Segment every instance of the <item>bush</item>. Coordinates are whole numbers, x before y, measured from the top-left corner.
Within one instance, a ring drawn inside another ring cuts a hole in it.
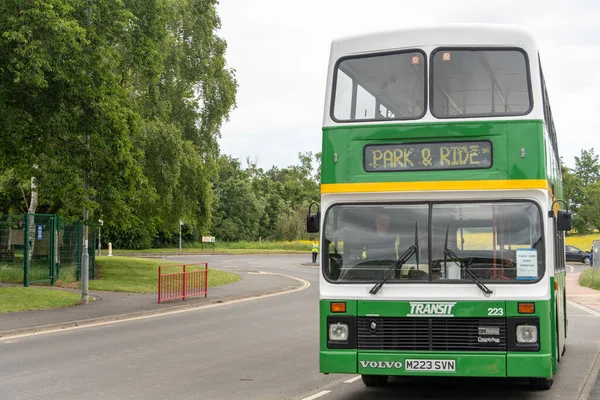
[[[598,290],[600,290],[600,268],[589,268],[580,275],[579,280],[580,285],[583,286]]]

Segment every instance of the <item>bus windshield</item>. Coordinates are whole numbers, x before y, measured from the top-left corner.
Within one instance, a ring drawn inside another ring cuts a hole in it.
[[[328,253],[324,260],[323,273],[329,281],[340,283],[378,282],[412,245],[416,250],[386,281],[386,285],[396,282],[474,282],[468,275],[474,275],[483,282],[534,282],[540,279],[544,272],[544,246],[539,208],[533,202],[523,201],[509,202],[401,204],[373,205],[334,205],[327,212],[323,234],[323,250]]]

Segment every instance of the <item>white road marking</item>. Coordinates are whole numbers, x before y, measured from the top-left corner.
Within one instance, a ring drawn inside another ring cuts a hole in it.
[[[598,317],[600,317],[600,312],[598,312],[596,311],[581,305],[570,300],[567,300],[567,302],[571,305],[592,315]]]
[[[568,317],[583,317],[590,318],[594,318],[598,317],[596,315],[582,314],[574,314],[570,313],[569,312]]]
[[[258,295],[245,298],[230,300],[225,300],[221,302],[208,304],[195,307],[142,316],[89,324],[64,328],[53,329],[45,331],[33,332],[19,335],[0,337],[0,342],[29,337],[32,336],[37,336],[60,332],[96,327],[115,324],[132,321],[161,317],[162,316],[196,311],[255,300],[287,294],[307,289],[311,284],[306,280],[288,275],[266,272],[255,272],[258,274],[266,274],[284,276],[299,281],[302,285],[298,287],[280,292],[263,295]]]
[[[351,383],[355,382],[360,379],[361,379],[361,376],[359,375],[357,376],[352,378],[348,380],[344,381],[344,383]]]
[[[330,390],[324,390],[314,395],[307,397],[301,400],[313,400],[323,396],[331,392]]]

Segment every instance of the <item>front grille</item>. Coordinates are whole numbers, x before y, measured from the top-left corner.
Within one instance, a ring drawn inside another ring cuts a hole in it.
[[[427,317],[359,317],[357,328],[358,350],[400,350],[451,351],[506,351],[506,320],[502,318],[467,318]],[[369,328],[373,320],[377,326],[374,332]],[[497,328],[499,334],[494,334]]]

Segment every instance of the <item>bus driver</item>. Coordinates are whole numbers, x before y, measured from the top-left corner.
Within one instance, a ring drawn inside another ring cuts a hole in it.
[[[375,234],[370,241],[371,243],[365,246],[362,255],[362,259],[379,260],[397,260],[399,255],[398,252],[398,247],[400,243],[400,238],[398,234],[394,237],[389,232],[390,222],[390,217],[386,214],[378,213],[375,218]]]

